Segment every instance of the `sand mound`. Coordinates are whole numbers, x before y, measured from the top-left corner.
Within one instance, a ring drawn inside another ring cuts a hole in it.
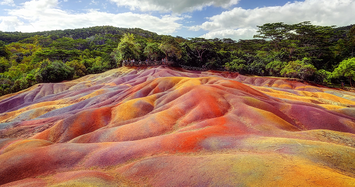
[[[315,86],[291,80],[266,77],[250,77],[232,73],[208,71],[204,72],[182,70],[164,67],[144,69],[126,68],[115,69],[101,74],[87,76],[74,81],[36,85],[27,90],[0,98],[0,184],[7,186],[139,186],[147,185],[160,186],[291,186],[295,185],[308,186],[355,186],[355,135],[355,93]]]

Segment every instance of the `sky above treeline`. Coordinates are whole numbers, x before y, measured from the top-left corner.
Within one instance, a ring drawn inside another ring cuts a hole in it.
[[[95,26],[112,26],[126,28],[140,28],[161,34],[179,36],[186,38],[195,37],[215,38],[250,39],[256,34],[257,26],[267,23],[281,22],[292,24],[308,21],[315,25],[329,26],[333,25],[340,26],[355,24],[355,0],[309,0],[299,1],[277,0],[100,0],[0,0],[0,31],[13,31],[28,32],[84,28]]]

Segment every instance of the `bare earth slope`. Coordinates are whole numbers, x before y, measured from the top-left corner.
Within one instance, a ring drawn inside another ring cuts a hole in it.
[[[355,93],[313,86],[298,82],[283,79],[266,77],[248,77],[235,73],[186,71],[164,67],[146,69],[120,68],[100,74],[87,76],[77,80],[53,84],[41,84],[15,94],[0,97],[0,185],[11,186],[197,186],[355,186]]]

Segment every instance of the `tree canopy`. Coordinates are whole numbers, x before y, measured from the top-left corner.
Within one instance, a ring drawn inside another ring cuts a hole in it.
[[[333,77],[336,78],[343,76],[348,78],[351,86],[352,86],[352,80],[354,80],[355,82],[355,57],[353,58],[349,58],[351,59],[344,60],[341,62],[340,63],[337,68],[336,67],[333,73]]]
[[[41,82],[56,82],[76,78],[94,73],[98,73],[121,66],[122,60],[149,61],[170,61],[173,66],[220,70],[237,71],[242,74],[269,76],[283,76],[297,78],[321,84],[339,84],[341,79],[345,84],[353,85],[354,77],[354,70],[355,26],[351,25],[343,27],[313,25],[308,21],[292,24],[280,22],[276,23],[267,23],[258,26],[258,30],[253,39],[235,41],[229,38],[220,39],[190,38],[177,37],[162,35],[136,28],[119,28],[107,26],[30,33],[12,32],[0,32],[0,95],[15,92]],[[160,63],[151,63],[155,65]]]
[[[133,34],[131,34],[127,33],[129,34],[124,34],[124,35],[117,47],[113,52],[112,55],[116,61],[116,62],[120,63],[123,60],[139,59],[141,51],[141,48],[139,43],[135,42],[135,38]]]

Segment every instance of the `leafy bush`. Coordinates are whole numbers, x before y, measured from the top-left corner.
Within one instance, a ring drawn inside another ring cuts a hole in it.
[[[9,58],[11,55],[11,53],[5,44],[6,43],[1,40],[0,41],[0,57],[2,57]]]
[[[14,83],[14,84],[11,89],[12,92],[16,92],[20,91],[29,87],[28,80],[27,82],[26,78],[21,78],[23,79],[17,79]]]
[[[273,61],[267,64],[265,68],[266,68],[266,69],[269,73],[269,74],[274,76],[278,76],[280,75],[280,71],[288,64],[285,62],[283,62],[276,60],[274,61]]]
[[[230,71],[237,71],[243,73],[246,71],[247,66],[245,64],[245,60],[238,58],[235,59],[231,62],[229,62],[225,64],[225,68]]]
[[[343,76],[348,78],[351,86],[352,86],[352,84],[351,80],[355,80],[355,56],[354,58],[346,59],[348,60],[343,60],[338,66],[332,73],[333,78],[337,78]]]
[[[329,84],[331,83],[332,73],[323,69],[321,69],[315,72],[315,81],[318,83],[325,84]]]
[[[75,79],[86,75],[87,71],[86,67],[85,66],[82,62],[80,62],[77,60],[72,60],[74,61],[70,61],[65,64],[68,65],[70,67],[74,69],[74,76],[73,78]]]
[[[302,61],[298,60],[294,61],[290,61],[281,71],[281,75],[294,78],[299,78],[305,80],[306,80],[310,77],[315,73],[317,69],[311,64],[308,63],[308,58],[303,58],[303,60]]]
[[[4,57],[0,57],[0,73],[2,73],[8,71],[8,70],[11,66],[11,65],[8,60]]]
[[[56,61],[52,62],[46,59],[44,63],[42,63],[42,67],[39,73],[41,75],[43,82],[60,82],[64,80],[70,80],[73,78],[74,74],[75,73],[74,68],[68,66],[62,62],[60,61]]]
[[[144,49],[144,53],[148,58],[150,60],[156,60],[160,58],[163,58],[164,53],[163,53],[159,47],[159,44],[157,43],[148,43],[146,47]]]

